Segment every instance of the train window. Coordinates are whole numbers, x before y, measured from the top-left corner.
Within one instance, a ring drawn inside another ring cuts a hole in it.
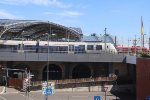
[[[79,49],[82,51],[86,50],[85,49],[85,45],[79,45]]]
[[[102,45],[96,45],[96,50],[102,50]]]
[[[0,48],[5,48],[6,46],[2,44],[0,44]]]
[[[14,46],[12,45],[5,45],[2,44],[1,43],[0,48],[12,48]]]
[[[28,45],[25,45],[24,49],[25,48],[27,50],[33,50],[31,49],[35,46]]]
[[[68,47],[66,46],[60,46],[59,49],[61,51],[67,51],[68,49]]]
[[[87,50],[93,50],[94,48],[94,46],[92,45],[87,45]]]

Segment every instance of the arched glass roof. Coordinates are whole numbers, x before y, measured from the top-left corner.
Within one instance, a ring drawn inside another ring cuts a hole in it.
[[[81,41],[94,42],[101,42],[105,43],[103,42],[115,44],[114,37],[109,34],[105,34],[102,36],[93,35],[91,36],[83,36],[81,40]]]
[[[0,39],[9,40],[41,40],[45,40],[46,42],[48,36],[46,34],[48,33],[51,40],[52,41],[69,41],[67,40],[74,41],[79,41],[82,33],[81,33],[73,28],[71,28],[61,25],[51,22],[47,21],[29,20],[14,20],[4,19],[0,19]]]

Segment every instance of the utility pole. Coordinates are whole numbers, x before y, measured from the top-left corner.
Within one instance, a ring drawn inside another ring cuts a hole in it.
[[[137,44],[137,39],[135,34],[135,39],[133,41],[135,42],[133,43],[135,47],[135,56],[137,51],[136,49],[137,47],[136,48]]]
[[[150,36],[149,38],[149,55],[150,53]]]
[[[129,49],[130,41],[132,40],[128,39],[128,55],[129,53]]]
[[[145,35],[147,34],[143,34],[143,36],[143,48],[145,44],[144,40],[145,42],[145,36],[144,35]]]
[[[117,37],[115,35],[115,47],[117,47]]]
[[[48,41],[47,48],[47,87],[46,87],[48,90],[48,86],[49,74],[49,42],[51,34],[51,24],[50,26],[49,30],[50,29],[48,34],[47,32],[47,43]],[[45,100],[48,100],[48,95],[46,95]],[[50,24],[49,21],[48,23]]]
[[[137,45],[136,34],[135,36],[135,55],[136,53],[136,45]]]
[[[144,35],[146,34],[143,34],[143,48],[144,46]]]
[[[105,31],[104,37],[105,47],[105,52],[106,50],[106,35],[107,29],[106,27],[104,31]]]
[[[6,94],[6,89],[8,85],[8,68],[6,68],[6,72],[5,81],[6,81],[5,86],[5,91],[4,91]]]

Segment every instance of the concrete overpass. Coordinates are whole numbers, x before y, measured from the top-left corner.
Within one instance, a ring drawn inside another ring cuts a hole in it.
[[[122,54],[114,54],[103,52],[98,54],[81,53],[77,54],[67,53],[49,53],[49,61],[62,62],[125,62],[126,55]],[[46,53],[22,53],[6,52],[0,52],[0,61],[48,61],[48,54]]]

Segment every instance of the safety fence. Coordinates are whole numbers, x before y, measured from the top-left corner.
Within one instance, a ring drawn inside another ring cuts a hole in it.
[[[58,88],[69,87],[73,87],[80,86],[84,85],[82,86],[94,85],[101,84],[110,83],[116,81],[117,77],[97,77],[93,78],[86,78],[70,79],[54,80],[48,80],[49,83],[53,82]],[[21,84],[23,84],[23,80],[15,78],[9,78],[8,81],[8,85],[9,87],[13,87],[16,88],[21,89],[23,85]],[[31,81],[31,86],[37,86],[41,87],[43,82],[45,81]]]
[[[61,83],[61,85],[65,84],[63,85],[67,84],[71,84],[84,83],[88,83],[101,82],[111,82],[116,80],[118,78],[115,76],[113,77],[102,77],[88,78],[83,78],[73,79],[69,79],[55,80],[48,80],[49,84],[51,82],[55,83],[55,85],[60,85]],[[40,85],[45,81],[34,81],[33,84],[35,86]]]

